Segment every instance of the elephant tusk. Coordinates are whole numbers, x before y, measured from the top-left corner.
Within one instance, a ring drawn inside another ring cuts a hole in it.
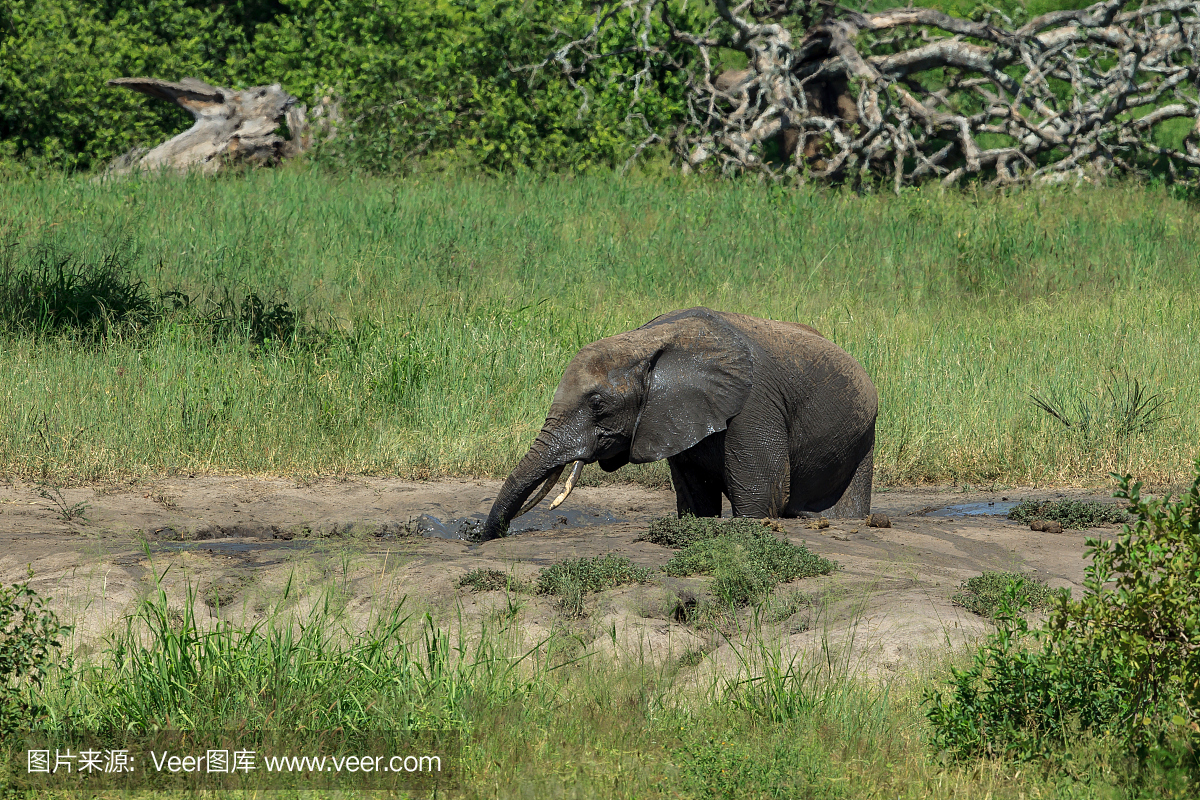
[[[536,495],[524,504],[518,512],[511,518],[514,519],[526,513],[538,504],[551,490],[565,469],[566,465],[563,465],[549,475]]]
[[[549,507],[550,511],[556,508],[566,499],[573,489],[581,473],[585,463],[581,460],[576,461],[570,474],[565,483],[564,491],[555,498]]]

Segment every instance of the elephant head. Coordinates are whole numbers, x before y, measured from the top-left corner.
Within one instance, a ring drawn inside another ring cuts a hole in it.
[[[583,348],[568,365],[554,395],[545,423],[529,450],[503,484],[480,535],[484,541],[504,535],[511,520],[544,497],[570,463],[579,462],[557,504],[570,492],[582,464],[596,462],[608,472],[630,463],[645,463],[667,458],[688,449],[711,434],[725,430],[729,420],[739,412],[752,386],[754,362],[750,345],[741,333],[711,313],[692,310],[664,315],[638,329],[594,342]],[[541,492],[531,503],[521,506],[541,484]]]

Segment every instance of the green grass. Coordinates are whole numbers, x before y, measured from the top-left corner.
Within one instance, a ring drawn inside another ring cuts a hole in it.
[[[766,188],[747,182],[554,177],[543,180],[438,177],[392,181],[296,169],[224,177],[103,182],[61,178],[0,183],[0,236],[14,269],[30,268],[47,248],[81,263],[101,264],[114,255],[152,295],[178,290],[196,298],[244,298],[288,303],[296,324],[330,334],[312,346],[259,346],[243,337],[213,337],[211,327],[173,316],[136,334],[100,340],[8,333],[0,352],[0,472],[65,483],[143,474],[196,473],[288,474],[375,473],[417,477],[505,474],[538,431],[562,369],[579,346],[633,327],[667,310],[696,305],[811,323],[861,361],[881,392],[875,479],[881,483],[1104,483],[1109,472],[1129,470],[1157,484],[1183,481],[1200,435],[1192,408],[1200,404],[1200,374],[1181,365],[1200,362],[1200,297],[1189,290],[1200,251],[1200,222],[1190,207],[1160,191],[1129,185],[1077,192],[1061,188],[1013,193],[914,191],[898,197]],[[1153,425],[1075,436],[1029,397],[1110,396],[1114,366],[1164,404]],[[665,485],[667,469],[661,464],[621,469],[613,478]]]
[[[588,557],[564,560],[541,570],[535,581],[535,590],[540,594],[559,597],[559,608],[570,616],[580,617],[585,615],[584,596],[626,584],[648,582],[653,570],[635,565],[629,558],[610,554],[600,557]]]
[[[805,577],[828,574],[838,568],[836,563],[812,553],[806,547],[781,540],[759,521],[742,518],[703,520],[686,518],[674,520],[667,518],[654,521],[644,539],[680,550],[663,566],[663,571],[671,576],[713,575],[712,593],[725,606],[744,606],[765,599],[778,584]]]
[[[457,587],[469,589],[473,592],[499,591],[514,592],[522,592],[529,591],[530,587],[512,575],[503,571],[492,568],[479,568],[469,572],[459,579]]]
[[[959,586],[960,590],[950,598],[954,603],[980,616],[993,617],[999,608],[1006,594],[1013,585],[1020,581],[1020,587],[1013,597],[1031,611],[1043,610],[1049,606],[1054,593],[1043,581],[1018,573],[989,571],[977,576],[966,580]]]
[[[1065,529],[1084,529],[1107,524],[1118,524],[1128,522],[1130,518],[1128,514],[1118,506],[1111,503],[1072,500],[1048,501],[1022,500],[1008,512],[1007,518],[1022,523],[1027,523],[1037,520],[1054,520],[1060,522]]]
[[[710,680],[689,666],[625,663],[588,659],[553,667],[554,636],[533,647],[518,645],[521,619],[468,634],[458,620],[436,620],[398,607],[377,607],[363,630],[346,626],[335,591],[298,618],[282,602],[253,627],[209,623],[195,601],[169,608],[163,594],[152,594],[125,626],[114,631],[108,646],[51,671],[39,696],[47,707],[49,734],[78,725],[93,729],[240,731],[244,742],[264,730],[295,729],[286,751],[314,741],[304,732],[336,729],[356,740],[387,730],[391,747],[438,753],[453,761],[455,780],[436,795],[460,798],[551,796],[635,798],[681,797],[960,798],[1110,798],[1138,796],[1123,754],[1109,743],[1082,737],[1067,746],[1068,767],[1044,769],[1002,758],[965,762],[946,761],[929,748],[919,691],[929,680],[942,680],[942,667],[885,685],[851,676],[838,654],[809,660],[787,656],[758,628],[730,640],[733,668]],[[454,734],[431,743],[425,733],[433,729]],[[24,763],[11,754],[0,765]]]

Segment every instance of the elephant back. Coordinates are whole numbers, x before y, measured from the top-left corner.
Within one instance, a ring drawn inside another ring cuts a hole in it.
[[[809,408],[826,403],[847,423],[854,424],[854,419],[846,419],[845,415],[850,414],[864,430],[873,426],[878,410],[877,392],[867,373],[853,356],[823,336],[813,327],[799,323],[762,319],[734,313],[718,312],[731,326],[739,330],[755,343],[778,366],[780,378],[792,386],[796,401]]]

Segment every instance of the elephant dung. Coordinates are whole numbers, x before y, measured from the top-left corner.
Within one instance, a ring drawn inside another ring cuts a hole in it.
[[[1063,533],[1063,528],[1060,522],[1052,520],[1042,520],[1033,520],[1030,524],[1030,529],[1034,531],[1042,531],[1050,533]]]
[[[806,529],[816,530],[828,528],[830,524],[827,518],[822,517],[806,525]]]
[[[868,527],[879,528],[891,528],[892,524],[890,519],[887,515],[880,513],[872,513],[867,518],[867,523]]]

